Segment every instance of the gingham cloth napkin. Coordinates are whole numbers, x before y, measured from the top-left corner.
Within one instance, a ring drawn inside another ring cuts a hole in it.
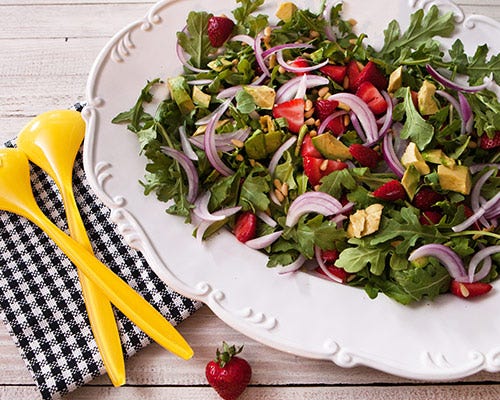
[[[43,399],[57,399],[105,372],[103,364],[88,321],[76,269],[66,257],[40,229],[26,219],[0,210],[0,315],[37,385]],[[202,305],[172,291],[156,276],[140,253],[127,246],[109,218],[110,212],[94,195],[86,180],[80,151],[76,161],[74,173],[75,196],[97,258],[119,275],[176,326]],[[68,233],[63,205],[56,186],[50,178],[36,166],[32,166],[32,187],[41,210],[58,226]],[[115,311],[125,356],[129,357],[152,341],[119,311]],[[16,142],[5,144],[12,147]]]

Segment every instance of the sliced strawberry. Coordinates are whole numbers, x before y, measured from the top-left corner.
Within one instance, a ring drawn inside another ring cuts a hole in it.
[[[315,114],[318,119],[322,122],[327,118],[334,112],[337,111],[338,101],[334,100],[329,100],[317,99],[314,104]],[[336,136],[342,135],[345,131],[346,128],[343,120],[343,116],[340,116],[331,120],[328,124],[327,128]]]
[[[322,157],[321,153],[317,150],[315,146],[313,145],[311,136],[309,134],[305,135],[301,145],[301,156],[303,157],[308,156],[318,158],[322,158]]]
[[[300,129],[304,123],[304,109],[305,101],[302,99],[292,99],[294,100],[287,101],[274,106],[273,110],[273,114],[274,118],[285,118],[287,121],[289,130],[294,133],[298,133]]]
[[[442,217],[442,213],[438,211],[432,210],[428,210],[422,212],[419,218],[419,222],[423,225],[435,225],[439,223]]]
[[[330,78],[335,82],[339,84],[343,84],[344,79],[347,73],[347,66],[337,65],[332,65],[328,64],[320,68],[320,72],[321,72],[325,75]]]
[[[410,92],[413,104],[417,110],[418,108],[418,92],[411,90]]]
[[[208,37],[210,42],[213,47],[219,47],[223,45],[230,36],[234,27],[234,22],[230,19],[226,17],[222,16],[213,16],[209,18],[207,26],[207,31]]]
[[[361,71],[356,61],[353,60],[348,63],[346,72],[348,79],[348,86],[347,88],[352,91],[355,91],[354,86],[355,88],[354,84],[358,81],[357,80]]]
[[[387,111],[387,103],[382,95],[378,89],[370,82],[367,81],[360,84],[357,89],[355,94],[363,100],[374,114],[381,114]]]
[[[372,169],[376,167],[378,162],[380,159],[380,155],[376,151],[371,148],[356,143],[349,146],[349,151],[355,160],[358,161],[361,166],[370,168]]]
[[[313,187],[320,183],[321,178],[328,175],[334,171],[343,169],[348,167],[348,165],[342,161],[330,160],[315,157],[305,156],[303,159],[303,166],[305,175],[307,176],[310,183]]]
[[[331,250],[321,250],[321,257],[328,271],[333,275],[339,278],[344,283],[346,283],[351,274],[348,273],[342,268],[337,267],[334,265],[339,256],[339,251],[335,249]],[[321,267],[317,267],[315,271],[323,275],[326,275]]]
[[[496,131],[493,137],[489,137],[485,132],[480,138],[480,147],[487,150],[499,147],[500,145],[500,131]]]
[[[374,197],[384,200],[393,201],[405,199],[406,196],[406,192],[402,184],[397,180],[392,180],[385,183],[378,188],[373,192]]]
[[[299,57],[289,63],[291,67],[298,68],[303,68],[308,67],[310,66],[309,62],[305,59],[301,57]],[[300,76],[305,74],[305,72],[295,72],[296,75]]]
[[[238,240],[243,243],[254,238],[256,234],[257,224],[257,219],[256,215],[249,211],[242,213],[237,217],[233,232],[237,239]]]
[[[426,211],[430,210],[434,207],[436,203],[444,199],[443,195],[435,191],[430,187],[424,186],[415,194],[412,204],[417,208],[422,211]]]
[[[375,63],[371,61],[369,61],[360,72],[356,80],[352,82],[350,86],[351,90],[356,91],[363,82],[369,82],[373,84],[377,89],[382,90],[386,89],[388,84],[387,78],[385,76],[379,69]]]
[[[459,282],[454,279],[451,283],[450,291],[455,295],[462,298],[470,298],[479,296],[483,295],[487,293],[492,289],[492,285],[487,283],[479,282],[471,282],[473,283],[465,282]]]

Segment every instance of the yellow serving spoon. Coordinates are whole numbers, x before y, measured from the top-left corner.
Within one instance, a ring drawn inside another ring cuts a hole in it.
[[[0,149],[0,209],[15,213],[28,219],[42,229],[83,273],[96,284],[110,301],[126,316],[155,341],[166,349],[184,359],[192,358],[193,351],[186,341],[174,327],[151,305],[118,276],[101,262],[83,246],[62,231],[43,214],[35,200],[31,187],[29,162],[25,154],[18,149]]]
[[[16,141],[18,148],[25,153],[28,159],[45,171],[55,182],[60,192],[64,205],[70,233],[72,237],[89,251],[93,250],[75,200],[73,189],[73,175],[74,163],[85,134],[85,124],[79,112],[68,110],[55,110],[41,114],[29,122],[20,133]],[[114,313],[110,302],[93,282],[78,270],[83,295],[91,327],[105,367],[109,377],[114,386],[122,386],[125,382],[125,366],[122,348]]]

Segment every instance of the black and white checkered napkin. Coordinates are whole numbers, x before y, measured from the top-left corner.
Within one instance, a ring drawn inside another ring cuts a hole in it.
[[[0,315],[7,327],[38,387],[43,399],[56,399],[106,372],[89,324],[76,269],[66,257],[40,229],[23,218],[0,210]],[[76,161],[74,177],[75,196],[97,258],[118,274],[175,325],[189,316],[201,305],[171,290],[155,275],[142,256],[124,243],[115,226],[109,219],[110,211],[94,195],[86,180],[80,151]],[[36,166],[32,166],[32,185],[35,196],[43,212],[58,226],[67,232],[64,208],[55,184],[47,175]],[[123,315],[116,310],[118,325],[122,340],[124,352],[127,358],[149,343],[150,339]]]

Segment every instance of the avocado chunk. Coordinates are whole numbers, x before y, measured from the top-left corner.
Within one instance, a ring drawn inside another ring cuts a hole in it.
[[[279,131],[273,131],[266,133],[258,130],[250,137],[245,141],[244,147],[247,154],[249,158],[257,160],[264,159],[270,154],[275,152],[282,142],[282,133]]]
[[[416,193],[418,185],[420,181],[420,174],[416,167],[412,164],[406,169],[404,174],[401,180],[401,183],[405,190],[411,201]]]
[[[195,106],[190,96],[187,91],[184,77],[178,76],[179,77],[170,78],[167,82],[169,90],[173,100],[175,101],[179,108],[182,114],[187,114],[191,112],[195,107]]]
[[[422,85],[417,95],[418,103],[419,110],[422,115],[432,115],[436,113],[439,109],[436,100],[434,99],[434,95],[436,91],[436,86],[432,83],[426,80],[425,80]]]
[[[247,85],[249,86],[244,86],[244,91],[251,95],[253,99],[256,106],[262,108],[260,109],[265,109],[272,110],[275,102],[276,93],[274,89],[268,86],[263,85],[259,86],[253,86]]]
[[[323,134],[316,136],[312,138],[312,142],[315,148],[320,152],[322,156],[328,159],[345,161],[344,160],[353,158],[349,151],[349,148],[345,145],[338,139],[330,133],[323,133]]]
[[[200,89],[196,86],[194,86],[193,89],[192,98],[194,103],[199,106],[204,108],[208,108],[211,100],[211,96],[210,95],[205,93]]]
[[[279,19],[285,22],[289,22],[292,18],[293,14],[297,11],[297,7],[294,3],[290,2],[283,2],[285,3],[281,3],[278,9],[275,14]]]
[[[400,66],[394,71],[390,74],[389,80],[388,89],[387,89],[389,93],[392,93],[399,89],[402,85],[402,74],[403,70],[402,66]]]
[[[430,173],[430,169],[422,156],[415,143],[410,142],[407,147],[401,158],[401,162],[404,167],[407,168],[411,165],[413,165],[421,175],[425,175]]]
[[[454,165],[455,167],[455,160],[449,157],[440,149],[432,149],[422,153],[422,156],[424,160],[434,164],[440,164],[453,168]]]
[[[453,168],[443,165],[438,165],[438,169],[437,171],[440,185],[443,190],[448,190],[457,192],[466,195],[470,194],[472,183],[471,175],[468,167],[461,165],[454,166]]]

